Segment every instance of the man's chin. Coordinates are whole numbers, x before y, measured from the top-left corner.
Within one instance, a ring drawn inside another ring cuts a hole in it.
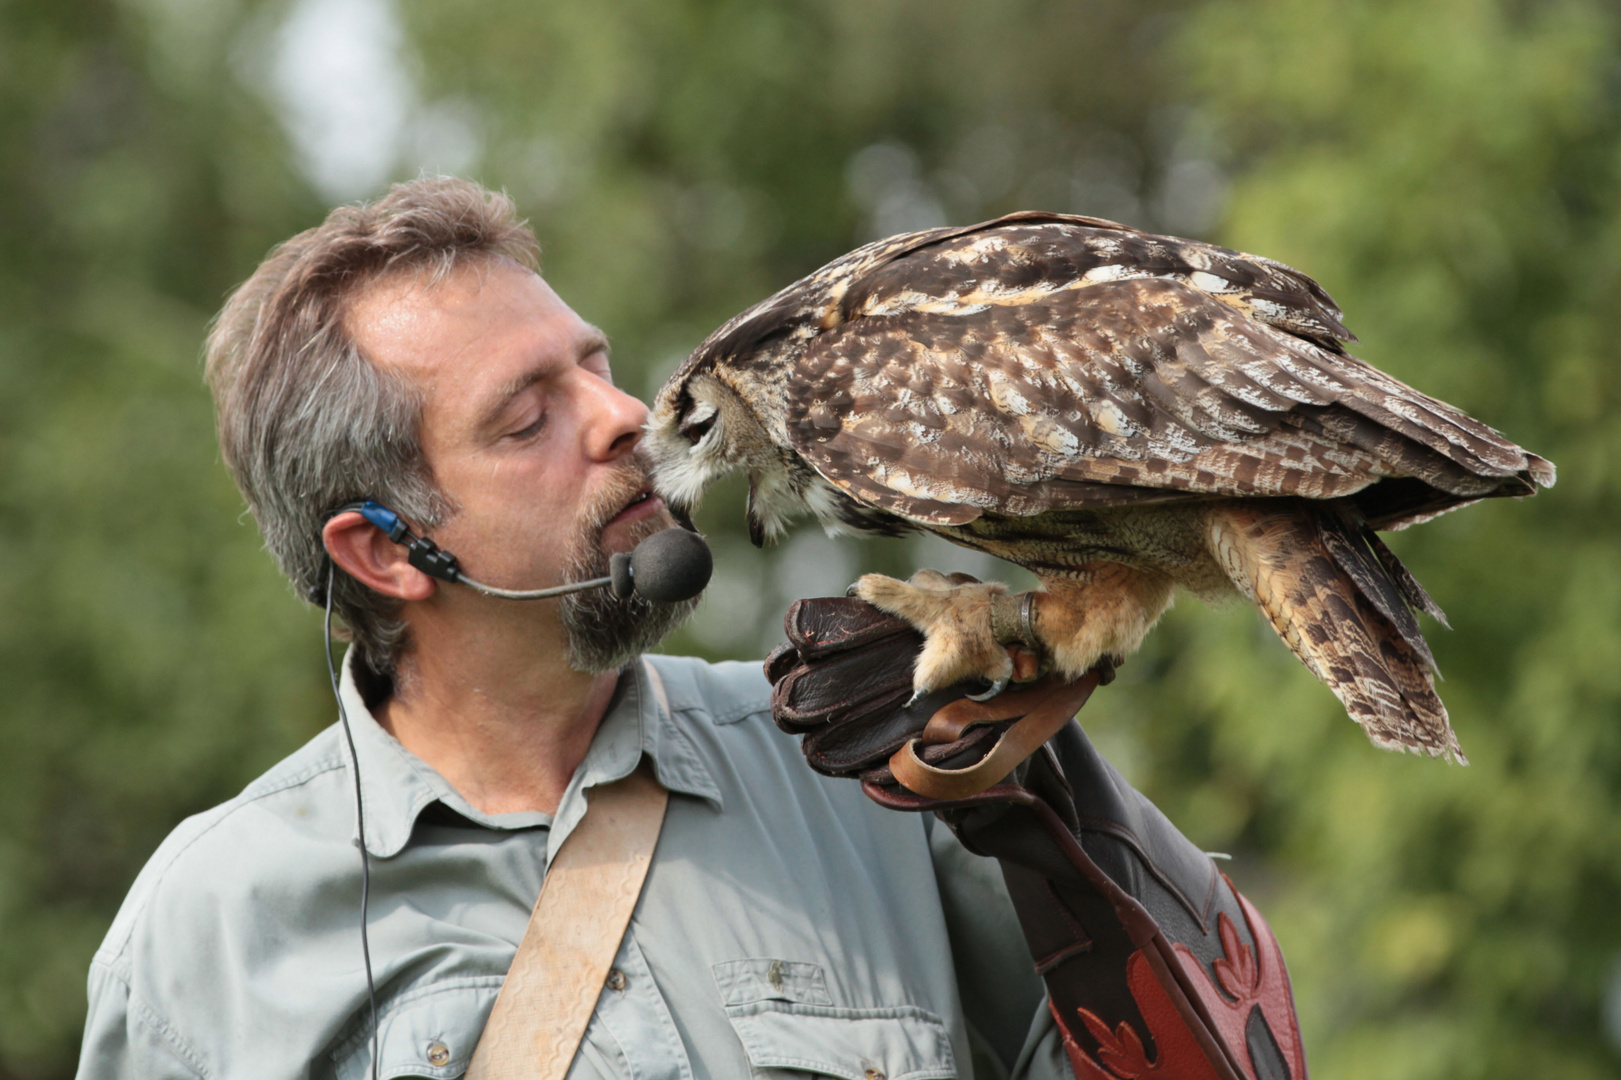
[[[693,613],[697,599],[674,604],[655,603],[635,594],[621,601],[607,589],[596,589],[564,597],[559,607],[568,638],[568,662],[577,670],[594,673],[616,670],[658,643],[661,639]],[[662,503],[654,509],[616,516],[597,532],[595,551],[578,551],[570,563],[574,580],[605,575],[610,553],[628,552],[649,536],[676,526],[674,518]]]
[[[576,670],[593,674],[621,669],[642,653],[652,649],[666,636],[689,618],[697,606],[697,598],[670,604],[651,602],[637,594],[620,601],[607,589],[597,589],[564,598],[562,612],[567,638],[567,661]]]

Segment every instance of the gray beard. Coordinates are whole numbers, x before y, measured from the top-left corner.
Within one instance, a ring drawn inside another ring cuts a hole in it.
[[[676,603],[656,603],[636,594],[621,601],[607,588],[598,588],[565,596],[561,601],[560,615],[567,637],[566,660],[573,669],[590,674],[618,671],[655,645],[691,616],[697,605],[697,598]],[[581,515],[581,526],[573,539],[565,563],[564,581],[581,581],[608,575],[608,555],[601,545],[602,530],[640,486],[646,473],[633,465],[626,470],[625,488],[615,485]],[[643,520],[632,538],[635,543],[674,524],[665,512]]]
[[[690,617],[698,602],[696,598],[674,604],[653,602],[634,594],[626,600],[619,600],[607,589],[594,589],[564,598],[561,615],[567,635],[567,661],[574,670],[593,674],[621,670],[638,656],[655,646],[669,633]],[[590,571],[590,576],[597,576],[604,571]]]

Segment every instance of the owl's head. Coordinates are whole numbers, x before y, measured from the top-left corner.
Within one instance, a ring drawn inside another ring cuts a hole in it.
[[[750,530],[757,543],[782,527],[775,509],[759,502],[760,491],[780,489],[787,472],[782,452],[750,405],[711,368],[695,371],[685,378],[674,378],[659,392],[646,428],[645,446],[657,492],[679,517],[691,514],[708,485],[734,472],[748,472],[751,481]]]

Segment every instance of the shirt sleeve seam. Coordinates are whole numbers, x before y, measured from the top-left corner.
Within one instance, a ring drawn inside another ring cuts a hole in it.
[[[195,1077],[204,1080],[210,1075],[200,1056],[181,1036],[174,1026],[133,990],[131,983],[118,972],[114,966],[97,958],[92,960],[92,965],[102,968],[108,976],[123,986],[127,996],[129,1012],[137,1021],[158,1035]]]
[[[278,783],[256,791],[252,785],[236,797],[208,812],[215,816],[190,836],[172,852],[167,853],[161,867],[154,867],[152,877],[124,928],[124,937],[110,955],[126,955],[134,932],[134,926],[149,905],[151,895],[166,878],[173,867],[189,850],[242,809],[263,799],[306,783],[325,773],[346,767],[342,761],[327,760],[310,766]]]
[[[740,668],[753,668],[748,681],[755,681],[760,675],[756,665],[725,666],[709,664],[686,657],[653,656],[649,658],[661,661],[689,661],[681,664],[661,663],[659,669],[670,697],[670,712],[703,716],[716,726],[724,726],[770,710],[769,686],[763,692],[756,686],[738,691]],[[723,708],[715,708],[716,696],[733,703]]]
[[[761,701],[755,700],[742,703],[723,710],[717,710],[701,704],[675,708],[671,710],[686,715],[701,715],[717,726],[727,726],[760,715],[767,715],[771,712],[769,700]]]

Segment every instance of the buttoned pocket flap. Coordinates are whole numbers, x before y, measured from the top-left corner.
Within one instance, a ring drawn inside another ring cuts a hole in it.
[[[773,1077],[771,1070],[787,1070],[849,1080],[955,1080],[957,1073],[947,1031],[939,1017],[915,1005],[860,1009],[798,1003],[772,999],[725,1007],[754,1071]]]
[[[388,1003],[379,1019],[378,1055],[380,1080],[414,1076],[448,1080],[464,1076],[500,988],[500,980],[477,979],[454,987],[439,986],[429,991],[414,993]],[[367,1080],[371,1074],[371,1042],[369,1024],[347,1038],[334,1055],[338,1080]]]
[[[751,958],[714,964],[712,970],[725,1006],[741,1005],[764,1000],[776,1000],[816,1005],[832,1005],[832,1000],[826,987],[825,976],[820,965],[766,958]]]

